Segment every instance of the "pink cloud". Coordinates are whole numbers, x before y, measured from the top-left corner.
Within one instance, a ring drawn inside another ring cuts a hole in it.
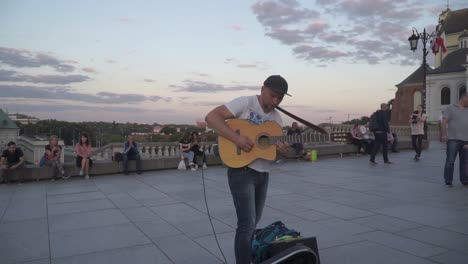
[[[242,26],[238,25],[230,25],[229,28],[230,29],[234,31],[243,31],[244,29]]]
[[[89,73],[97,73],[97,72],[94,68],[90,67],[83,67],[82,70]]]
[[[239,68],[255,68],[258,66],[255,64],[241,64],[237,65]]]

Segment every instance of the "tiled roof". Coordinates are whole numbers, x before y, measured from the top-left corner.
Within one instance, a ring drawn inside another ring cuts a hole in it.
[[[462,9],[454,11],[449,11],[445,20],[440,30],[439,29],[439,33],[441,33],[445,31],[446,34],[456,33],[457,32],[461,32],[468,28],[468,8],[464,8],[466,9]]]
[[[464,71],[467,69],[462,65],[467,64],[466,59],[466,57],[468,53],[468,48],[462,48],[452,52],[446,56],[442,62],[441,66],[433,70],[429,73],[427,74],[436,74],[454,72]]]
[[[407,84],[422,83],[423,81],[424,76],[423,71],[423,67],[422,65],[417,69],[410,75],[404,80],[400,83],[396,85],[398,87],[403,86]],[[426,74],[427,74],[433,70],[426,64]]]

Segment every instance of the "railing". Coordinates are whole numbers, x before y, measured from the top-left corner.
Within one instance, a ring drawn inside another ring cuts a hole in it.
[[[152,159],[168,157],[180,157],[179,142],[138,142],[138,146],[140,151],[140,157],[143,159]],[[93,150],[94,155],[91,156],[96,160],[112,160],[113,156],[115,152],[123,152],[123,143],[112,143],[105,146],[95,150]],[[206,155],[213,155],[213,148],[216,143],[214,142],[203,142],[199,144],[200,150],[205,152]]]
[[[399,139],[404,140],[410,140],[411,138],[411,130],[410,126],[390,126],[390,130],[394,133],[396,133]],[[328,125],[323,128],[329,133],[348,132],[352,129],[353,125],[349,124],[338,124],[334,125]],[[440,127],[437,125],[428,124],[427,131],[427,135],[429,140],[439,140],[440,138]]]

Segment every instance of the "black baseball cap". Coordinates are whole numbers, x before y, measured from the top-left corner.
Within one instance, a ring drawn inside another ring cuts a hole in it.
[[[267,87],[275,91],[291,96],[291,95],[287,93],[288,89],[288,84],[286,80],[282,77],[279,75],[271,75],[265,80],[263,86]]]

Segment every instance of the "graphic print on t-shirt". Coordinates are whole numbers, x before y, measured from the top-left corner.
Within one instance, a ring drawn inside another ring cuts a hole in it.
[[[271,120],[269,118],[265,116],[261,116],[260,114],[254,112],[250,112],[248,120],[252,123],[258,125],[259,125]]]

